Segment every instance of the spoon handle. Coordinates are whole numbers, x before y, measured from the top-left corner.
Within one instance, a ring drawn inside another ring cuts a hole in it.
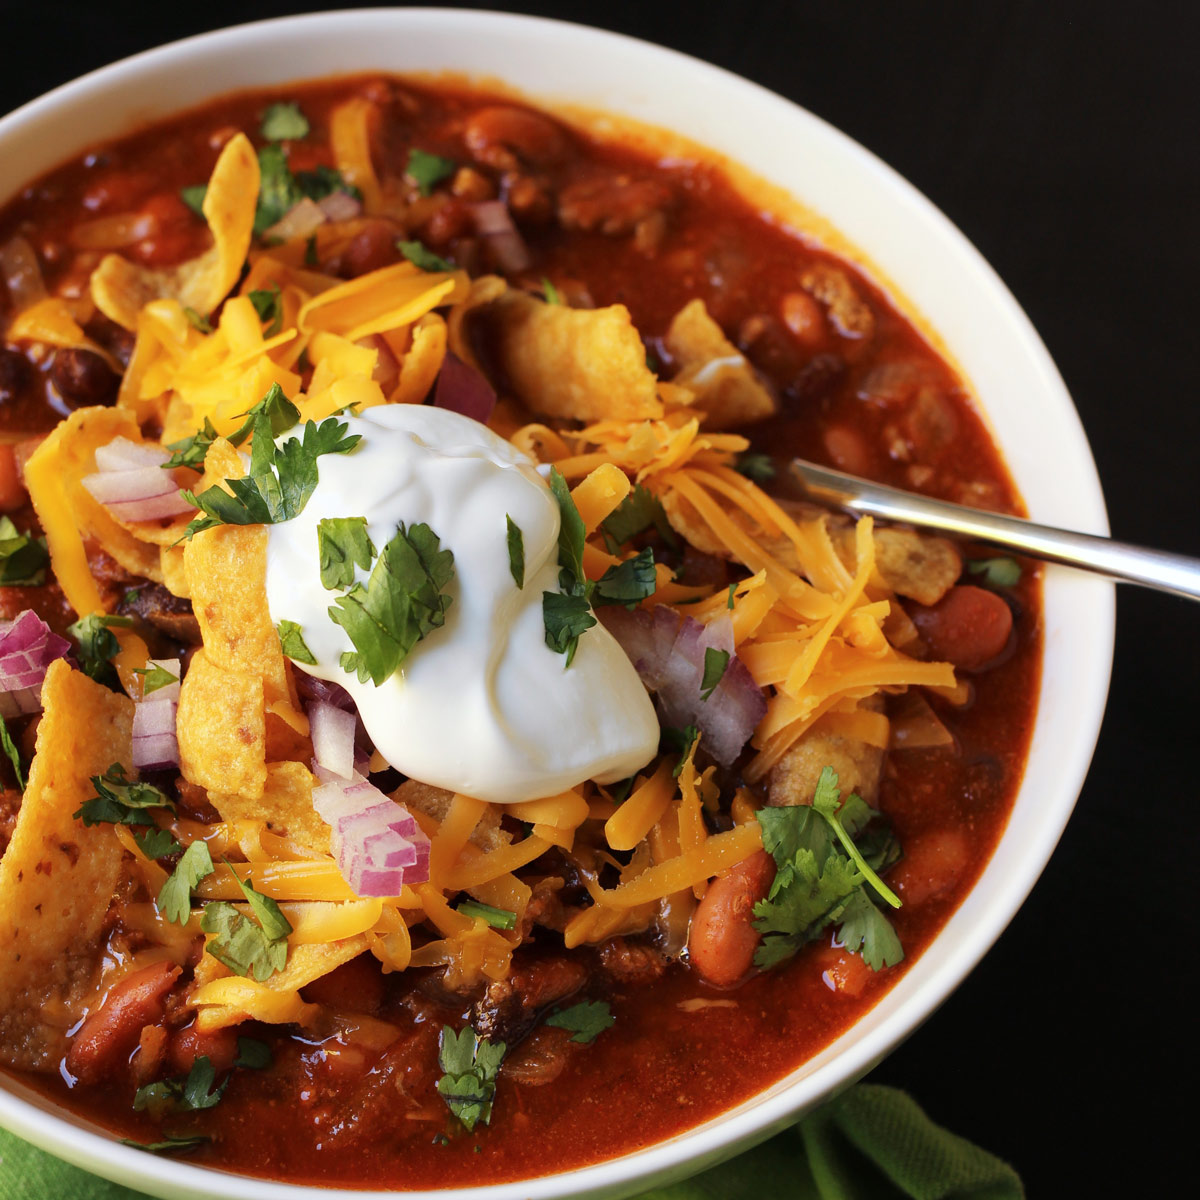
[[[788,471],[812,500],[862,513],[933,529],[1002,547],[1033,558],[1061,564],[1167,592],[1195,600],[1200,599],[1200,559],[1131,545],[1096,536],[1066,531],[1014,517],[999,515],[925,497],[793,458]]]

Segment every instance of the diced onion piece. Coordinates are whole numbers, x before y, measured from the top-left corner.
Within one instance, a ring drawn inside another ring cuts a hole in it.
[[[316,763],[327,771],[344,780],[352,780],[354,773],[354,745],[356,722],[355,713],[346,711],[327,702],[318,700],[307,705],[307,710]]]
[[[263,238],[288,241],[309,236],[328,219],[324,210],[312,199],[305,197],[296,204],[276,223],[264,231]]]
[[[334,222],[350,220],[360,215],[363,207],[361,201],[346,191],[336,190],[316,203],[329,221]]]
[[[97,448],[94,455],[96,464],[100,472],[122,471],[142,467],[152,467],[161,468],[170,456],[165,449],[153,444],[135,442],[120,435],[108,443]]]
[[[47,293],[35,250],[26,238],[15,236],[0,245],[0,273],[8,290],[14,312],[20,313],[46,297]]]
[[[31,610],[25,610],[10,622],[0,622],[0,712],[5,718],[38,711],[41,707],[41,689],[47,668],[52,661],[66,656],[70,650],[70,642],[55,633]]]
[[[491,249],[499,266],[507,273],[516,273],[526,270],[532,265],[532,259],[528,248],[514,223],[506,205],[499,200],[478,203],[472,206],[472,214],[476,231]]]
[[[178,703],[180,696],[180,681],[181,665],[178,659],[168,659],[164,660],[148,659],[146,666],[148,670],[157,667],[175,677],[175,682],[154,689],[138,703],[155,703],[167,701]]]
[[[490,417],[497,399],[495,391],[482,375],[451,352],[447,351],[434,388],[434,406],[461,414],[484,424]]]
[[[681,618],[671,609],[660,605],[652,611],[605,606],[597,614],[625,651],[646,687],[655,693],[662,724],[681,729],[693,724],[700,729],[703,747],[722,765],[732,764],[766,713],[766,699],[737,655],[730,653],[723,676],[706,700],[701,693],[706,649],[732,651],[732,631],[725,618],[706,626],[690,617]]]
[[[163,448],[118,438],[96,451],[96,462],[100,470],[83,478],[82,484],[96,500],[107,507],[120,520],[139,521],[176,516],[194,511],[194,507],[184,499],[172,472],[162,470],[162,465],[170,456]]]

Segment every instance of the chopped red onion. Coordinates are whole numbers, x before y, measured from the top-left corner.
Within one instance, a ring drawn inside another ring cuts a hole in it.
[[[312,199],[304,197],[296,204],[277,222],[263,232],[263,238],[289,241],[309,236],[328,219],[326,212]]]
[[[338,684],[320,679],[301,670],[296,675],[297,689],[301,697],[307,700],[315,700],[324,701],[338,708],[353,712],[355,708],[351,695]]]
[[[139,769],[159,769],[178,766],[180,761],[176,724],[180,685],[178,681],[153,691],[135,704],[132,732],[132,764]],[[178,678],[180,671],[179,660],[148,660],[147,667],[158,666]]]
[[[655,692],[661,723],[681,729],[694,724],[701,730],[703,747],[723,766],[733,763],[766,713],[766,699],[743,662],[733,653],[732,628],[727,618],[721,618],[707,627],[690,617],[682,617],[661,604],[651,611],[605,606],[597,614],[628,655],[648,689]],[[731,652],[723,676],[706,700],[701,695],[706,648]]]
[[[6,718],[38,711],[41,707],[41,689],[47,668],[53,660],[67,656],[70,651],[70,642],[55,633],[31,610],[25,610],[10,622],[0,622],[0,712]]]
[[[161,468],[163,463],[169,458],[169,454],[161,447],[154,444],[136,442],[124,437],[117,437],[105,445],[98,447],[95,452],[95,462],[101,472],[127,471],[137,468]]]
[[[495,391],[483,376],[451,352],[447,351],[434,388],[434,405],[485,423],[491,415],[497,399]]]
[[[333,222],[350,220],[360,215],[363,210],[361,201],[346,191],[336,190],[316,203],[329,221]]]
[[[530,252],[514,223],[506,205],[500,199],[478,203],[472,206],[472,214],[476,230],[490,248],[500,268],[508,273],[517,273],[528,269],[533,264]]]
[[[119,520],[138,521],[170,517],[194,511],[194,506],[185,500],[171,471],[163,471],[162,466],[171,456],[161,447],[136,443],[124,438],[118,438],[96,451],[96,461],[100,471],[82,478],[83,486]]]
[[[316,763],[327,771],[344,780],[351,780],[354,774],[354,745],[356,722],[355,715],[324,701],[314,700],[306,707]]]

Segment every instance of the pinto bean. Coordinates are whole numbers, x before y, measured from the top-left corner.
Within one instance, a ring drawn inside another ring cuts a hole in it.
[[[231,1069],[238,1053],[236,1028],[228,1027],[208,1032],[200,1032],[194,1023],[172,1034],[168,1054],[172,1068],[179,1074],[187,1074],[198,1057],[205,1056],[209,1058],[215,1071],[219,1074]]]
[[[169,962],[159,962],[130,974],[113,987],[100,1008],[86,1019],[73,1040],[67,1056],[67,1067],[71,1074],[87,1084],[115,1076],[126,1066],[145,1026],[158,1023],[164,1016],[164,998],[181,973],[180,968]]]
[[[468,149],[476,161],[503,171],[515,171],[522,165],[549,165],[559,160],[567,148],[566,138],[558,126],[545,117],[527,110],[509,106],[499,105],[479,109],[470,116],[464,129],[464,139]]]
[[[99,405],[110,405],[115,402],[120,379],[99,355],[82,348],[67,348],[56,351],[51,371],[52,381],[61,398],[72,407],[85,407]]]
[[[1008,645],[1013,625],[1012,613],[1007,603],[997,594],[972,585],[957,585],[949,590],[942,599],[932,606],[913,605],[909,610],[911,618],[935,658],[944,659],[963,669],[974,670],[982,668],[998,656]]]
[[[761,935],[752,926],[754,904],[765,898],[775,874],[774,860],[764,851],[758,851],[711,882],[693,917],[688,945],[690,962],[706,982],[721,987],[733,986],[750,969]]]
[[[396,245],[398,235],[395,227],[390,221],[378,220],[367,223],[350,241],[341,255],[338,265],[338,273],[345,278],[355,278],[395,263],[402,257]]]
[[[673,197],[670,188],[656,180],[634,178],[628,174],[579,180],[567,186],[559,198],[558,215],[564,228],[603,233],[608,236],[622,236],[632,233],[640,223],[656,214],[661,214],[672,203]]]

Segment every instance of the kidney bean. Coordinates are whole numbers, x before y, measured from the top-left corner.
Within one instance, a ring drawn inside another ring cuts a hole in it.
[[[128,975],[113,987],[99,1009],[86,1019],[73,1040],[67,1056],[67,1069],[85,1084],[118,1075],[127,1064],[145,1026],[158,1023],[164,1017],[164,998],[181,973],[180,968],[169,962],[158,962]]]
[[[775,861],[764,851],[758,851],[711,882],[692,919],[688,945],[690,963],[705,981],[716,986],[727,987],[737,983],[750,968],[761,936],[752,926],[754,904],[765,898],[775,875]]]
[[[942,599],[932,606],[911,605],[909,614],[933,656],[967,670],[978,670],[997,657],[1008,646],[1013,624],[1012,613],[1007,603],[997,594],[976,586],[959,584],[950,589]]]
[[[56,350],[51,370],[52,381],[62,400],[74,408],[113,404],[116,400],[119,383],[118,377],[100,356],[89,350],[78,348]]]
[[[236,1028],[228,1027],[208,1032],[200,1032],[194,1023],[174,1033],[171,1037],[168,1054],[172,1068],[179,1074],[187,1074],[198,1057],[207,1056],[218,1074],[230,1070],[238,1053]]]
[[[350,241],[341,255],[338,273],[346,278],[354,278],[396,263],[401,256],[396,244],[398,234],[391,222],[379,220],[366,224]]]
[[[526,110],[508,106],[490,106],[476,111],[469,118],[464,129],[464,141],[476,161],[500,170],[517,170],[522,163],[533,165],[547,165],[560,160],[566,148],[566,139],[560,128],[543,116]]]
[[[28,387],[32,378],[32,369],[27,359],[17,350],[0,346],[0,405],[10,403],[18,399]]]
[[[969,864],[970,852],[966,837],[959,829],[930,831],[904,840],[904,856],[889,874],[888,881],[906,906],[916,907],[950,888],[958,879]]]

